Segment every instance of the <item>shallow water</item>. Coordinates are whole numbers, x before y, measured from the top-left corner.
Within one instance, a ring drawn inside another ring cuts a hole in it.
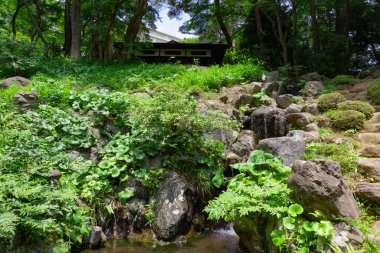
[[[238,244],[239,238],[232,229],[220,229],[222,230],[211,231],[203,233],[204,234],[194,236],[186,241],[173,244],[161,245],[159,242],[155,243],[146,243],[130,240],[116,240],[106,242],[106,247],[98,250],[86,250],[81,253],[154,253],[238,253],[243,252],[239,249]]]

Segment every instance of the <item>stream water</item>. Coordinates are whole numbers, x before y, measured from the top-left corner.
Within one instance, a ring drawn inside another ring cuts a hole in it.
[[[231,227],[228,229],[224,229],[211,231],[191,237],[184,242],[162,245],[159,243],[146,243],[125,239],[127,240],[118,240],[108,241],[105,246],[105,247],[98,250],[86,250],[81,253],[239,253],[244,252],[239,249],[238,243],[239,239]]]

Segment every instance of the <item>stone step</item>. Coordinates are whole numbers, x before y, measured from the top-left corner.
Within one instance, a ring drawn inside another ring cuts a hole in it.
[[[365,127],[365,131],[372,133],[380,133],[380,123],[367,123]]]
[[[363,145],[361,149],[361,155],[365,157],[380,158],[380,145]]]
[[[350,90],[351,92],[356,93],[362,92],[366,90],[369,84],[368,82],[361,82],[353,86]]]
[[[380,144],[380,133],[361,133],[357,135],[356,138],[359,142],[365,143]]]
[[[368,121],[371,123],[380,123],[380,112],[376,112],[373,117]]]
[[[376,182],[380,182],[380,158],[360,158],[358,161],[359,168],[360,168],[362,173],[369,177],[370,177]]]
[[[357,184],[354,191],[356,196],[361,199],[367,201],[377,204],[380,204],[380,184],[378,183],[359,183],[361,184]]]
[[[375,105],[373,106],[376,112],[380,112],[380,105]]]

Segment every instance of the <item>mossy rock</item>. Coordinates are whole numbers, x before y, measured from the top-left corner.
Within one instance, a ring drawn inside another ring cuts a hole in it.
[[[352,76],[350,75],[339,75],[332,79],[331,78],[331,82],[335,85],[337,86],[344,85],[354,85],[358,83],[358,80]]]
[[[329,94],[324,94],[318,97],[317,102],[318,108],[323,112],[328,111],[328,110],[337,108],[337,105],[342,102],[345,101],[345,97],[342,94],[338,93],[327,93]]]
[[[366,92],[366,96],[373,102],[378,105],[380,105],[380,78],[378,78],[374,80],[368,85]]]
[[[372,118],[373,114],[374,114],[375,110],[371,105],[365,102],[359,101],[355,101],[349,100],[338,104],[337,108],[340,110],[354,110],[360,112],[362,112],[366,117],[366,119],[368,119]]]
[[[366,120],[366,116],[361,112],[353,110],[335,110],[327,112],[329,113],[326,114],[331,118],[333,127],[339,130],[345,131],[350,129],[357,130],[361,130],[364,126]]]

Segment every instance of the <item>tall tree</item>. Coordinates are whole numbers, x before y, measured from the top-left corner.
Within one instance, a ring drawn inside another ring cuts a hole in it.
[[[225,24],[222,16],[221,9],[220,0],[214,0],[215,10],[215,16],[217,20],[221,30],[222,31],[227,42],[228,47],[231,48],[232,48],[232,39],[230,34]]]
[[[124,38],[123,59],[124,61],[128,61],[132,58],[133,54],[133,50],[136,38],[140,29],[141,24],[143,16],[146,14],[148,6],[148,1],[146,0],[136,0],[135,9],[135,11],[128,25]]]
[[[335,30],[336,34],[340,37],[341,44],[340,42],[338,49],[337,47],[337,54],[336,58],[337,66],[337,70],[341,73],[346,73],[348,70],[347,53],[348,55],[348,18],[349,4],[349,0],[336,0],[335,4],[336,4],[335,10],[336,12],[336,23]]]
[[[72,39],[71,17],[71,0],[65,0],[65,4],[64,21],[64,54],[65,56],[69,56],[70,54]]]
[[[80,21],[80,0],[73,0],[73,6],[71,16],[71,24],[72,38],[71,43],[70,56],[73,58],[80,58],[81,54],[81,31],[80,26],[81,28]]]
[[[321,49],[320,40],[319,26],[317,16],[316,0],[308,0],[308,3],[310,11],[311,22],[312,40],[312,48],[314,53],[316,53],[320,52]]]

